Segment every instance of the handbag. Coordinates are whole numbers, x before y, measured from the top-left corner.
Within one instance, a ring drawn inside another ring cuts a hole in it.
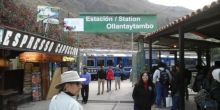
[[[218,105],[217,101],[212,99],[210,95],[211,92],[217,88],[215,88],[213,89],[209,92],[204,89],[201,89],[195,97],[194,96],[195,101],[197,104],[201,109],[210,110],[218,110]]]
[[[203,100],[198,104],[202,110],[218,110],[218,103],[214,100],[210,98],[206,98],[208,99]]]
[[[207,90],[203,89],[202,89],[195,95],[194,99],[196,103],[200,103],[202,101],[206,100],[209,96],[209,94]]]
[[[172,99],[171,95],[168,95],[168,97],[166,97],[166,107],[171,107],[172,105]]]

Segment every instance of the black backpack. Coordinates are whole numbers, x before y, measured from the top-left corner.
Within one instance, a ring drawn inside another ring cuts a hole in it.
[[[169,85],[169,76],[166,70],[167,69],[161,70],[159,68],[160,74],[159,82],[163,85]]]

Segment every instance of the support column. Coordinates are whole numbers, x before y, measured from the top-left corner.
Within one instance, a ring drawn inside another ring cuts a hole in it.
[[[181,27],[179,29],[179,50],[180,54],[179,52],[180,64],[180,82],[181,82],[179,87],[180,93],[180,103],[179,110],[185,110],[185,106],[184,93],[185,93],[184,90],[185,92],[184,87],[184,65],[185,67],[184,60],[184,33]]]
[[[210,68],[210,57],[211,59],[210,54],[210,50],[208,48],[206,51],[206,60],[207,68]]]
[[[159,55],[159,62],[161,62],[161,50],[158,51]]]
[[[149,65],[149,72],[152,72],[152,40],[150,38],[149,43],[149,60],[148,65],[149,63],[148,67]]]
[[[197,63],[198,61],[197,66],[198,64],[200,68],[202,65],[202,52],[200,48],[198,48],[197,53]]]
[[[176,66],[177,62],[177,51],[175,49],[174,54],[174,63]]]

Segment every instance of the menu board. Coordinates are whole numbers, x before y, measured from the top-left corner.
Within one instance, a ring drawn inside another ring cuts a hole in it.
[[[26,94],[31,94],[32,92],[32,84],[31,80],[32,76],[32,70],[33,64],[31,63],[26,63],[24,69],[25,67],[24,76],[24,82],[23,93]]]
[[[42,99],[41,90],[41,74],[38,70],[37,68],[34,68],[32,75],[32,93],[33,101],[38,101]]]

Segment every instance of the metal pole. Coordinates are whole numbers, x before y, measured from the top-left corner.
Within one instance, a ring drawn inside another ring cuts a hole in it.
[[[161,62],[161,50],[157,51],[159,52],[159,62]]]
[[[149,63],[148,61],[149,67],[149,72],[152,72],[152,40],[150,38],[149,43]]]
[[[202,52],[200,48],[198,48],[197,53],[197,58],[198,64],[201,68],[202,64],[202,57],[201,59],[202,55]]]
[[[131,41],[132,53],[133,51],[133,33],[131,33],[131,39],[132,37]]]
[[[177,51],[174,51],[174,62],[176,66],[177,63]]]
[[[63,64],[61,60],[60,64],[61,68],[61,75],[63,72]]]
[[[77,57],[77,71],[79,75],[80,73],[80,44],[79,46],[80,42],[80,38],[77,32],[76,31],[77,43],[78,50]]]
[[[185,104],[184,95],[185,91],[184,93],[185,90],[184,87],[185,89],[184,84],[184,33],[181,27],[179,29],[179,50],[180,54],[179,52],[180,64],[180,84],[179,88],[180,92],[180,104],[179,108],[181,108],[178,110],[185,110]]]
[[[45,38],[47,36],[48,24],[48,20],[45,27],[45,36],[44,34]]]
[[[208,68],[210,68],[210,50],[208,48],[206,51],[206,63]]]

